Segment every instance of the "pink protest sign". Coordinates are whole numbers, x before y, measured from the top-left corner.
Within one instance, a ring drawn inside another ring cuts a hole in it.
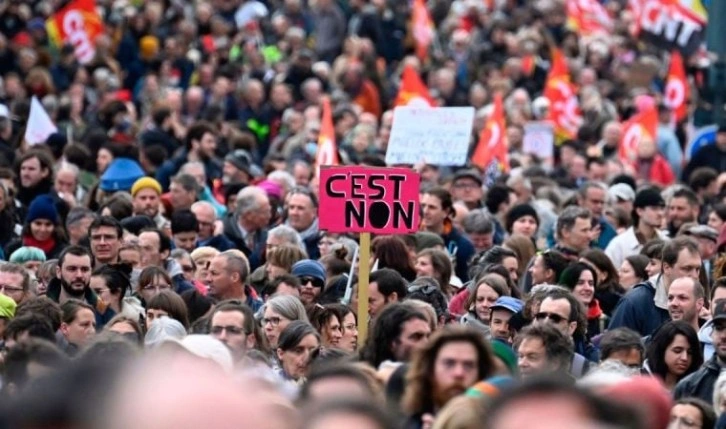
[[[320,170],[319,193],[320,204],[319,217],[320,229],[335,233],[358,232],[369,232],[377,234],[392,234],[407,233],[418,229],[419,221],[419,175],[414,171],[403,168],[382,168],[358,166],[332,167],[323,166]]]

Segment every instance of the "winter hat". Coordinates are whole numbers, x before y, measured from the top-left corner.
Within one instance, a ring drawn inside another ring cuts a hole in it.
[[[644,376],[635,376],[612,386],[606,387],[597,392],[606,398],[628,405],[635,403],[639,404],[638,409],[642,412],[642,416],[646,421],[645,427],[652,429],[668,427],[669,413],[673,403],[671,396],[658,379],[654,377]]]
[[[132,184],[131,190],[131,194],[134,198],[140,190],[149,188],[155,190],[160,196],[162,193],[162,186],[158,181],[153,178],[149,177],[141,177]]]
[[[469,397],[480,398],[494,398],[499,396],[503,390],[515,384],[513,378],[506,376],[495,376],[482,381],[478,382],[466,391],[465,395]]]
[[[140,39],[139,45],[141,58],[145,60],[149,60],[154,58],[158,54],[160,47],[159,39],[153,36],[145,36]]]
[[[280,201],[282,198],[282,188],[276,183],[269,180],[265,180],[255,185],[265,191],[268,196],[276,198]]]
[[[315,260],[307,259],[299,261],[293,265],[291,272],[292,275],[299,278],[306,277],[312,277],[316,279],[322,280],[324,283],[326,280],[326,274],[324,266],[319,262]]]
[[[14,317],[17,305],[13,299],[4,294],[0,294],[0,318],[10,319]]]
[[[154,320],[146,334],[144,342],[146,348],[156,348],[164,342],[176,339],[180,340],[186,335],[186,331],[183,325],[178,321],[165,316]]]
[[[538,215],[535,209],[529,204],[520,204],[514,206],[507,212],[506,217],[506,230],[511,233],[513,224],[519,219],[525,216],[532,216],[539,227],[540,221]]]
[[[511,374],[513,375],[517,373],[518,366],[517,363],[517,358],[512,348],[512,347],[501,341],[497,340],[492,340],[491,344],[495,357],[499,358],[505,365]]]
[[[38,195],[30,204],[26,218],[27,223],[33,222],[38,219],[45,219],[50,221],[54,224],[58,224],[58,212],[54,202],[50,195]]]
[[[138,179],[144,177],[145,173],[141,167],[136,161],[126,158],[117,158],[110,164],[100,179],[100,189],[105,192],[125,191],[129,191]]]

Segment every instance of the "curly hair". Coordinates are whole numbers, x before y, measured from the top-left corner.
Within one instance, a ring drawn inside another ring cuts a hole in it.
[[[434,390],[434,383],[433,376],[436,359],[442,348],[448,344],[462,342],[471,344],[477,350],[477,380],[482,380],[494,374],[495,367],[493,354],[490,347],[481,334],[472,328],[460,325],[448,325],[431,337],[424,347],[415,354],[410,364],[409,370],[406,376],[406,388],[403,399],[402,406],[406,413],[413,415],[434,408],[434,398],[432,394]]]
[[[429,323],[425,315],[419,311],[409,306],[406,306],[400,303],[394,303],[385,307],[383,310],[373,322],[367,341],[364,347],[361,351],[361,359],[376,369],[383,362],[387,360],[395,360],[392,348],[393,343],[399,338],[402,332],[403,325],[410,320],[417,319]]]

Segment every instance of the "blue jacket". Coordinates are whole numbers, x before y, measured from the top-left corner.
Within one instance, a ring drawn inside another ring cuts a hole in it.
[[[184,150],[176,156],[164,162],[161,167],[158,168],[155,175],[156,180],[160,183],[165,192],[169,190],[171,179],[188,160],[188,150]],[[207,180],[210,184],[214,179],[222,178],[222,166],[213,160],[206,160],[204,164]]]
[[[469,280],[468,275],[468,263],[475,253],[474,245],[453,226],[451,230],[447,235],[442,235],[447,249],[450,254],[455,254],[456,259],[455,274],[462,282],[466,282]]]
[[[606,249],[611,240],[617,236],[616,230],[603,217],[600,221],[601,232],[598,240],[596,245],[598,249],[604,250]]]
[[[621,327],[626,327],[634,330],[640,333],[643,337],[651,335],[661,325],[671,319],[666,309],[658,308],[655,304],[654,299],[656,290],[654,285],[650,281],[646,281],[635,286],[621,299],[613,314],[608,328],[610,330]]]

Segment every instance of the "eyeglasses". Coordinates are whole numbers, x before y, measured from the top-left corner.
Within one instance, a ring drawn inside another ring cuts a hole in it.
[[[20,292],[24,290],[22,287],[17,287],[6,285],[0,285],[0,292],[11,292],[9,293],[16,292]]]
[[[323,288],[324,284],[323,280],[316,278],[305,276],[307,277],[301,277],[300,280],[302,285],[306,285],[309,283],[311,283],[313,287],[319,288]]]
[[[160,291],[172,289],[170,285],[162,284],[148,284],[150,285],[143,286],[141,289],[145,291],[154,291],[152,290]]]
[[[245,329],[234,326],[213,326],[210,331],[213,335],[220,335],[224,331],[231,335],[235,335],[248,334],[243,330]]]
[[[269,318],[265,318],[261,319],[261,322],[262,326],[266,326],[269,322],[273,327],[277,327],[280,323],[282,319],[279,317],[271,317]]]
[[[564,321],[566,321],[569,319],[567,318],[555,313],[544,312],[540,312],[535,315],[535,319],[539,321],[543,321],[547,319],[551,320],[553,323],[558,324]]]

